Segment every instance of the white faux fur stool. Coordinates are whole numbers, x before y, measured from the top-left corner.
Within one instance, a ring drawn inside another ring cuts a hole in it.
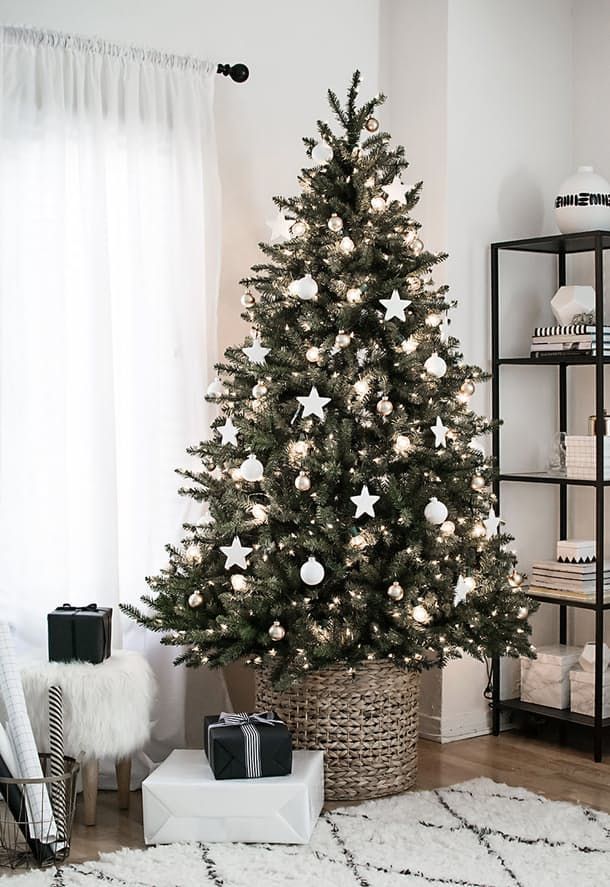
[[[114,651],[110,658],[97,665],[82,662],[60,663],[29,659],[20,663],[22,679],[29,714],[39,749],[45,749],[48,744],[48,710],[47,691],[50,686],[59,685],[63,689],[65,748],[66,754],[75,757],[83,754],[83,783],[84,823],[95,826],[99,760],[107,756],[115,760],[120,809],[128,809],[132,754],[144,746],[150,735],[152,705],[155,695],[155,679],[146,659],[137,652]]]

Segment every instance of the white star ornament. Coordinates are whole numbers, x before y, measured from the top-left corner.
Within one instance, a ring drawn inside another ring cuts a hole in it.
[[[251,346],[243,348],[242,351],[248,358],[250,362],[261,365],[265,365],[266,361],[265,359],[267,354],[269,353],[271,349],[263,347],[259,336],[254,336],[252,342]]]
[[[405,309],[411,304],[411,300],[405,299],[400,299],[399,294],[397,289],[394,289],[390,299],[380,299],[379,301],[385,308],[385,315],[384,320],[387,321],[394,318],[404,321],[405,319]]]
[[[253,549],[249,547],[242,546],[240,541],[239,536],[234,536],[233,540],[230,546],[220,546],[220,550],[226,558],[225,565],[225,569],[230,569],[233,565],[243,569],[247,569],[247,563],[246,559]]]
[[[217,429],[221,436],[221,444],[224,445],[230,444],[237,447],[237,440],[238,430],[233,423],[232,418],[228,417],[223,425],[218,426]]]
[[[331,398],[327,397],[321,397],[318,392],[315,386],[313,386],[308,396],[300,396],[296,398],[303,408],[303,418],[310,415],[314,415],[323,421],[326,417],[322,409],[330,402]]]
[[[355,518],[358,518],[365,514],[375,518],[374,505],[380,498],[379,496],[371,495],[369,492],[367,485],[363,485],[359,495],[350,497],[351,501],[356,505],[356,509]]]
[[[441,418],[437,416],[435,424],[429,428],[433,433],[435,437],[435,447],[438,448],[439,446],[446,447],[446,435],[449,429],[443,425]]]

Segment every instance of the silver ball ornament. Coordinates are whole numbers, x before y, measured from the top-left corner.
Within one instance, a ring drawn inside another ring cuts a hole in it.
[[[387,589],[387,594],[391,600],[395,601],[399,601],[403,598],[404,594],[404,590],[402,586],[395,580]]]
[[[513,571],[508,578],[509,583],[512,587],[517,588],[521,586],[523,582],[523,577],[518,571]]]
[[[333,157],[333,149],[325,141],[321,141],[312,149],[311,158],[316,164],[321,165],[328,163]]]
[[[354,251],[355,247],[354,241],[349,237],[345,235],[340,242],[339,246],[341,251],[345,254],[349,254]]]
[[[379,121],[374,117],[369,117],[365,123],[365,128],[368,132],[375,133],[379,128]]]
[[[420,255],[424,248],[424,244],[419,238],[415,237],[409,245],[412,253],[417,256]]]
[[[441,524],[439,529],[441,534],[444,536],[452,536],[455,532],[455,525],[453,521],[446,520]]]
[[[199,607],[203,604],[204,598],[200,592],[193,592],[188,599],[188,603],[190,607],[194,609]]]
[[[476,389],[474,384],[471,380],[467,380],[460,386],[460,391],[464,396],[469,397],[473,396]]]
[[[262,398],[266,394],[268,390],[267,386],[262,382],[258,382],[252,389],[252,396],[256,399]]]
[[[224,393],[224,389],[223,385],[221,381],[217,376],[209,385],[206,392],[207,396],[212,398],[217,399]]]
[[[345,331],[340,331],[335,338],[335,346],[339,348],[343,349],[349,346],[351,342],[351,338],[349,334],[344,332]]]
[[[408,292],[412,294],[419,292],[423,286],[423,282],[419,276],[415,275],[410,275],[407,279],[406,283]]]
[[[330,231],[334,233],[338,233],[342,231],[343,227],[343,222],[342,218],[335,213],[333,213],[327,223],[327,226]]]
[[[319,348],[315,346],[310,346],[312,347],[308,348],[305,355],[308,362],[313,363],[317,362],[320,355]]]
[[[470,483],[471,489],[475,491],[479,491],[483,489],[486,485],[485,478],[479,475],[477,475],[472,478]]]
[[[297,490],[301,492],[307,492],[311,487],[311,482],[309,477],[304,471],[300,471],[295,479],[294,483]]]
[[[394,409],[394,405],[388,398],[384,396],[378,401],[376,405],[376,409],[379,415],[386,417],[392,413]]]
[[[527,607],[522,606],[518,609],[517,614],[517,619],[522,620],[528,619],[527,618],[529,614],[529,611]]]
[[[282,640],[285,636],[286,632],[283,626],[276,619],[268,630],[268,633],[271,639],[276,642]]]
[[[301,236],[306,233],[307,227],[306,223],[301,220],[297,220],[291,227],[291,234],[296,237]]]
[[[255,302],[255,299],[251,292],[247,291],[242,295],[241,300],[240,300],[243,307],[248,309],[254,306]]]
[[[427,624],[430,620],[430,615],[426,608],[422,605],[416,605],[413,609],[412,614],[413,618],[417,623],[422,624]]]

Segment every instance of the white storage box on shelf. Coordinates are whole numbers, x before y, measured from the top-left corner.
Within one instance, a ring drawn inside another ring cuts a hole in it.
[[[531,703],[559,709],[568,709],[570,701],[570,693],[569,672],[577,663],[583,647],[575,647],[557,644],[541,647],[537,651],[537,659],[533,660],[521,658],[521,701]]]
[[[595,560],[596,554],[596,547],[595,540],[566,539],[557,541],[556,554],[557,561],[571,563],[585,563]]]
[[[576,479],[594,480],[596,473],[596,436],[566,435],[566,476]],[[605,436],[603,444],[604,463],[603,468],[604,479],[610,479],[610,436]]]
[[[594,699],[595,677],[594,671],[588,671],[579,666],[571,670],[569,674],[570,684],[570,711],[576,713],[594,717]],[[609,672],[606,668],[603,678],[602,711],[602,718],[610,718],[610,685]]]
[[[146,844],[161,844],[179,842],[255,842],[301,844],[308,843],[323,805],[324,791],[323,751],[294,751],[293,756],[293,770],[289,776],[216,781],[203,750],[174,750],[170,755],[142,784],[143,800],[144,835]]]

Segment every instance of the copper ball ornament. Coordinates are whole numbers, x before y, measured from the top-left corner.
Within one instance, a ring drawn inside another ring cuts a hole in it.
[[[374,117],[369,117],[365,122],[364,126],[367,131],[371,133],[378,131],[379,127],[379,121]]]

